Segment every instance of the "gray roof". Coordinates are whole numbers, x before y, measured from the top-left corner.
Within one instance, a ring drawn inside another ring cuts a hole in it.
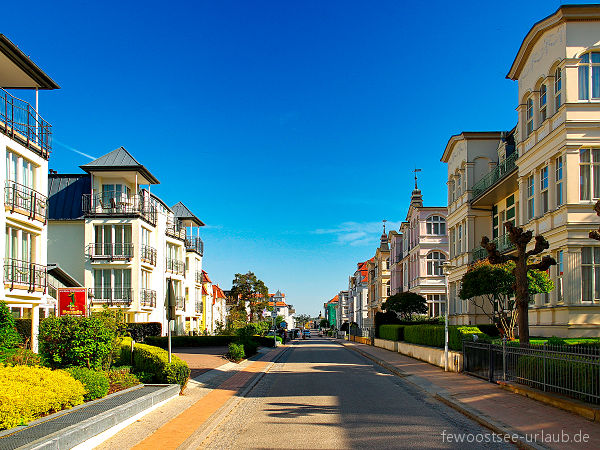
[[[4,57],[8,59],[11,68],[16,68],[24,75],[29,78],[31,82],[25,85],[5,82],[2,87],[5,88],[21,88],[30,89],[36,87],[39,89],[46,89],[51,90],[60,88],[57,83],[53,80],[44,72],[24,53],[12,42],[4,35],[0,33],[0,52]]]
[[[82,195],[91,191],[91,177],[87,174],[48,174],[48,189],[49,195],[48,199],[49,205],[49,220],[71,220],[83,218],[82,203]]]
[[[178,203],[171,207],[171,209],[174,213],[175,217],[181,220],[190,220],[196,222],[200,226],[206,225],[199,219],[180,201]]]
[[[57,264],[52,264],[48,263],[47,268],[48,274],[51,275],[60,282],[67,287],[82,287],[82,284],[63,269]]]
[[[92,171],[122,171],[135,170],[141,173],[152,184],[159,184],[158,180],[123,147],[122,146],[112,151],[89,163],[80,166],[80,168],[89,173]]]

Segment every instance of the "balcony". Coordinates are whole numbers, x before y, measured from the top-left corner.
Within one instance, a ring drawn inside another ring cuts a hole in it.
[[[142,245],[141,248],[140,260],[143,262],[156,266],[157,254],[157,250],[154,248],[150,246],[146,245]]]
[[[46,266],[41,265],[26,261],[6,258],[4,266],[4,277],[5,285],[9,284],[11,290],[15,288],[27,288],[27,292],[41,291],[46,292],[47,282],[47,270]]]
[[[187,250],[189,251],[193,251],[197,252],[200,256],[203,256],[203,247],[204,247],[202,239],[198,237],[194,237],[186,236],[185,239],[185,245]]]
[[[156,291],[151,289],[143,288],[140,291],[140,306],[147,308],[152,308],[156,307]]]
[[[177,239],[184,240],[186,239],[186,232],[185,228],[179,220],[174,221],[176,222],[168,222],[166,228],[166,235]]]
[[[51,125],[40,117],[36,110],[28,103],[13,96],[0,87],[0,132],[19,142],[26,147],[29,148],[42,157],[48,160],[51,149]]]
[[[175,300],[176,300],[176,309],[179,310],[184,310],[185,308],[185,298],[182,296],[177,296]]]
[[[131,305],[133,298],[133,289],[129,287],[121,287],[117,288],[90,288],[88,292],[92,299],[92,305],[120,306],[125,306],[129,307]]]
[[[500,163],[492,170],[484,176],[476,183],[473,185],[472,190],[473,199],[477,198],[500,180],[504,178],[516,168],[516,162],[518,158],[518,154],[516,151]]]
[[[82,210],[85,215],[91,217],[140,217],[152,225],[156,226],[157,212],[155,207],[149,200],[140,195],[126,196],[119,196],[100,194],[84,194],[82,197]]]
[[[195,271],[195,281],[197,284],[201,284],[203,282],[203,278],[202,273],[201,271]]]
[[[181,275],[185,274],[185,263],[182,261],[177,259],[171,258],[167,258],[166,261],[166,271]]]
[[[47,215],[47,197],[31,188],[20,184],[8,179],[5,184],[5,209],[10,211],[11,213],[16,211],[28,216],[29,219],[46,223]]]
[[[130,261],[134,254],[134,247],[132,243],[95,243],[87,245],[87,255],[91,260],[122,261]]]
[[[495,238],[490,241],[496,244],[496,249],[501,253],[514,249],[514,244],[510,241],[508,233]],[[474,262],[487,258],[488,256],[487,250],[480,246],[472,250],[471,254],[472,258],[470,259]]]
[[[198,299],[195,303],[195,312],[200,314],[201,313],[203,312],[203,305],[202,301],[198,301]]]

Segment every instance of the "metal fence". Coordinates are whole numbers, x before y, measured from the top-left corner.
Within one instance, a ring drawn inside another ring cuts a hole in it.
[[[523,346],[504,343],[500,345],[463,341],[464,372],[487,379],[491,382],[508,381],[526,385],[547,392],[554,392],[591,403],[600,404],[600,347],[591,345],[531,345]]]

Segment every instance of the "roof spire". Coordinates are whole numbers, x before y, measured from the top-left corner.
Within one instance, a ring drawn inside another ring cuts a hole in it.
[[[385,225],[387,221],[385,218],[382,222],[383,222],[383,234],[386,234],[386,225]]]
[[[415,186],[415,190],[419,189],[418,188],[417,183],[417,173],[421,171],[421,169],[418,169],[416,168],[412,171],[414,172]]]

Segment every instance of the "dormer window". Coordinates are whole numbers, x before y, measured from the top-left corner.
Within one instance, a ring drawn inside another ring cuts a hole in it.
[[[600,99],[600,52],[599,51],[587,53],[581,56],[578,70],[579,100]],[[590,84],[591,86],[591,98],[590,95]]]
[[[561,69],[557,68],[555,72],[554,85],[555,110],[555,113],[559,109],[562,103],[561,95],[562,85]]]
[[[534,99],[530,98],[527,100],[526,115],[526,135],[529,136],[533,131],[533,100]]]
[[[540,112],[540,123],[542,123],[546,120],[547,116],[547,88],[545,84],[542,84],[540,88],[539,106]]]

